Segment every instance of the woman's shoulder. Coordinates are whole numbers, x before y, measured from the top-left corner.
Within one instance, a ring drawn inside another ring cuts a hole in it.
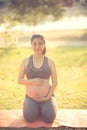
[[[24,58],[23,57],[22,64],[27,65],[31,56],[32,55],[28,56]]]
[[[31,57],[33,56],[31,55],[27,56],[21,61],[28,61],[30,58]]]
[[[53,58],[49,57],[50,56],[45,56],[48,60],[50,62],[54,62]]]
[[[24,63],[28,61],[29,57],[26,57],[22,59],[22,63]]]
[[[48,60],[48,62],[50,66],[54,65],[54,61],[51,57],[47,56],[46,56]]]

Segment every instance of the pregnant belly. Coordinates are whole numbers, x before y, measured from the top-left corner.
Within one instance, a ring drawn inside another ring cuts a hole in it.
[[[39,98],[47,96],[48,92],[49,92],[50,86],[39,86],[41,87],[33,86],[27,86],[26,88],[26,92],[29,97],[32,98]]]

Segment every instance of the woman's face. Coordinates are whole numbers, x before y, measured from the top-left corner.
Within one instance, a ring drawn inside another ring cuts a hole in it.
[[[35,53],[39,53],[40,54],[41,52],[41,55],[45,47],[45,45],[42,39],[38,38],[36,38],[34,39],[33,40],[31,44],[33,49]]]

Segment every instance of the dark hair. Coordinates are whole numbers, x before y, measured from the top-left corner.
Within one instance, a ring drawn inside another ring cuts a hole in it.
[[[31,43],[32,45],[32,41],[36,38],[40,38],[43,42],[45,45],[45,40],[43,35],[38,34],[34,34],[31,38]],[[45,54],[46,52],[46,47],[45,47],[42,53]]]

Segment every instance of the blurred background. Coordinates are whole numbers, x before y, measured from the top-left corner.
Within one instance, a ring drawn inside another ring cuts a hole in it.
[[[18,74],[20,65],[23,58],[32,54],[32,50],[30,46],[31,45],[30,41],[32,34],[38,33],[44,35],[46,40],[47,52],[46,54],[53,59],[56,65],[58,76],[58,86],[55,92],[58,103],[58,108],[79,109],[87,109],[87,0],[0,0],[0,109],[18,109],[22,108],[23,101],[25,96],[25,87],[21,86],[17,83]]]
[[[40,0],[25,0],[27,1],[21,0],[0,0],[0,46],[2,46],[6,48],[13,46],[25,46],[23,47],[29,46],[29,41],[32,34],[36,33],[40,33],[46,36],[48,46],[49,45],[61,45],[59,46],[66,45],[76,45],[74,46],[81,45],[87,45],[87,0]]]

